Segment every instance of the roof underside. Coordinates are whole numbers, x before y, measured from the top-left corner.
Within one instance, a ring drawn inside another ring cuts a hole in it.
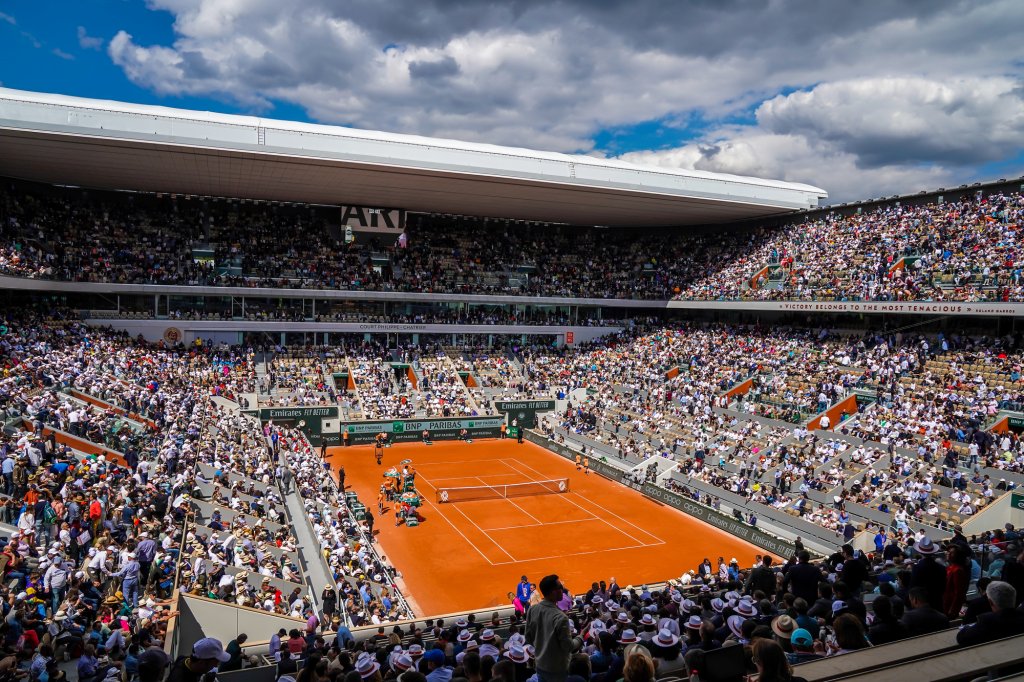
[[[298,202],[406,209],[410,211],[589,225],[626,226],[669,226],[713,224],[786,213],[816,206],[824,191],[805,185],[707,173],[646,168],[608,160],[348,129],[19,92],[0,88],[0,175],[43,182],[113,190],[130,190]]]

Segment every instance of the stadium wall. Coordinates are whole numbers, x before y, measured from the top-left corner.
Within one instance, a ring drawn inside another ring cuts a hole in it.
[[[84,321],[91,326],[112,328],[124,331],[135,337],[140,335],[150,342],[175,339],[189,345],[199,339],[215,343],[240,344],[244,332],[264,332],[276,334],[309,332],[314,333],[411,334],[548,335],[555,337],[559,346],[565,343],[567,334],[572,334],[574,344],[584,343],[603,336],[620,332],[624,327],[499,325],[402,324],[368,323],[295,322],[291,321],[271,322],[236,320],[183,320],[161,319],[133,320],[91,318]]]

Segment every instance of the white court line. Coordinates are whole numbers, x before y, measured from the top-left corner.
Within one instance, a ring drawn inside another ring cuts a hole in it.
[[[451,505],[475,527],[489,539],[496,546],[513,561],[510,563],[515,563],[516,559],[499,543],[489,536],[485,530],[478,525],[455,504]],[[427,479],[423,478],[424,481],[437,491],[437,487]],[[479,549],[476,550],[482,554]],[[463,535],[464,539],[465,535]]]
[[[576,494],[579,498],[584,500],[636,529],[645,535],[658,541],[654,543],[642,543],[651,546],[665,544],[665,541],[615,513],[609,510],[598,503],[578,493],[574,493],[571,489],[568,494]],[[526,463],[513,460],[520,464],[526,468],[543,477],[542,473]],[[628,533],[608,523],[608,525],[614,528],[628,537],[631,537]],[[568,500],[582,509],[587,510],[575,502]],[[636,537],[631,538],[635,541],[642,542]],[[505,464],[509,466],[506,459]],[[518,469],[510,466],[514,470]]]
[[[600,519],[594,518],[588,518],[586,519],[577,519],[531,524],[491,528],[485,529],[489,532],[516,529],[534,528],[551,525],[577,523],[587,523],[596,521],[600,522]]]
[[[612,524],[607,520],[595,514],[592,510],[588,510],[578,503],[573,500],[569,496],[573,494],[571,490],[563,496],[566,501],[590,515],[589,520],[596,520],[606,525],[614,531],[635,542],[639,540]],[[538,481],[522,471],[518,472],[535,482]],[[519,470],[509,464],[505,460],[504,465],[515,471]]]
[[[480,480],[480,477],[472,476],[459,476],[455,477],[435,478],[431,480],[438,482],[449,480],[463,480],[473,478]],[[523,475],[518,473],[514,474],[493,474],[487,473],[487,477],[520,477]]]
[[[438,464],[455,464],[464,466],[468,463],[464,460],[458,461],[423,462],[419,463],[414,460],[413,464],[418,470],[420,467]],[[491,459],[474,459],[473,462],[487,462],[489,461],[500,462],[504,460],[500,458],[495,458]]]
[[[447,523],[472,547],[492,566],[497,565],[492,561],[464,534],[462,530],[457,527],[446,515],[442,513],[439,507],[437,506],[430,500],[424,497],[420,498],[428,503]],[[429,481],[422,477],[420,478],[429,485],[434,486]],[[435,494],[436,492],[436,488],[434,488]]]
[[[646,544],[633,545],[608,549],[602,549],[542,557],[535,557],[521,560],[514,562],[500,562],[493,564],[497,566],[506,565],[513,563],[523,563],[533,561],[538,561],[560,559],[568,557],[595,554],[603,554],[611,552],[652,547],[656,545]]]
[[[506,497],[504,499],[510,503],[525,514],[532,519],[538,524],[543,524],[543,522],[538,519],[523,508],[510,498]],[[492,485],[487,483],[480,477],[473,477],[486,487],[493,487]]]

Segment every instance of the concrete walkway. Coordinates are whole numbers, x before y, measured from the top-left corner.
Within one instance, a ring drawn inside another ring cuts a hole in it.
[[[314,537],[300,498],[295,489],[295,483],[293,479],[291,492],[284,495],[286,508],[297,542],[298,552],[305,581],[318,612],[322,611],[322,606],[319,601],[321,593],[326,585],[335,585],[319,552],[320,542]]]

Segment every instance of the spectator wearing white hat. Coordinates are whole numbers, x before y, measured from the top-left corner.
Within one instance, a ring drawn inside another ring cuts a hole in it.
[[[656,667],[656,673],[658,678],[684,673],[686,669],[685,662],[682,655],[682,647],[679,636],[667,627],[662,627],[649,643]]]

